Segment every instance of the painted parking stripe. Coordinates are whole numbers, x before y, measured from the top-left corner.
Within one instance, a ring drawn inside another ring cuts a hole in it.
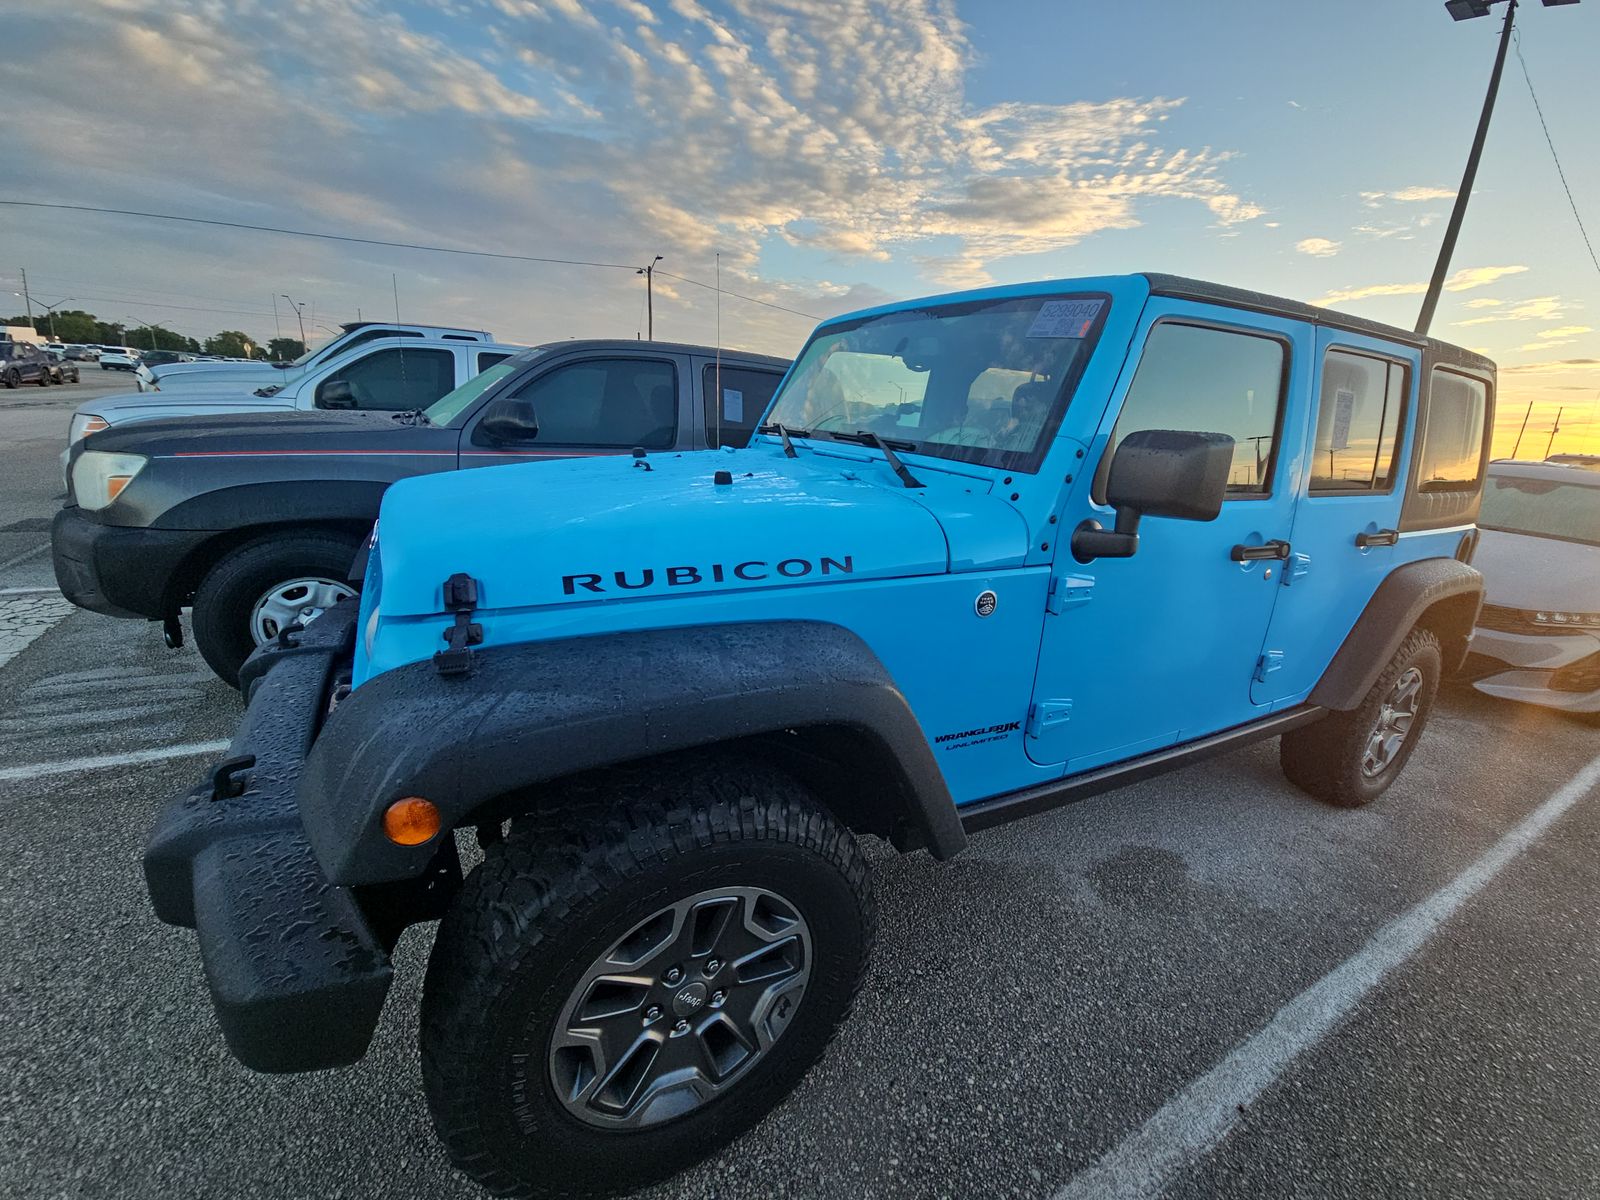
[[[1052,1200],[1148,1200],[1159,1195],[1178,1174],[1204,1157],[1228,1136],[1245,1110],[1289,1069],[1298,1056],[1322,1042],[1390,973],[1420,950],[1448,919],[1600,782],[1599,756],[1501,838],[1470,867],[1432,895],[1381,928],[1361,950],[1281,1008],[1268,1025],[1233,1050],[1211,1070],[1188,1085],[1127,1138],[1053,1194]]]
[[[41,776],[78,773],[111,768],[141,765],[170,759],[214,754],[227,748],[230,743],[224,739],[182,745],[116,754],[57,760],[19,766],[0,768],[0,782],[34,779]]]

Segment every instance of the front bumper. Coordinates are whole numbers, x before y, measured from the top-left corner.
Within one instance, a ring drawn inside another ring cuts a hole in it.
[[[356,605],[345,601],[311,624],[294,647],[263,647],[244,666],[251,702],[225,759],[198,785],[166,806],[151,832],[143,861],[148,891],[159,920],[195,929],[208,987],[229,1049],[245,1066],[271,1073],[347,1066],[362,1057],[372,1036],[393,974],[387,945],[355,891],[329,884],[307,841],[298,808],[297,785],[337,673],[348,662],[354,638]]]
[[[178,607],[170,586],[174,576],[189,555],[214,533],[201,530],[163,530],[102,524],[87,518],[79,507],[65,507],[53,519],[51,535],[53,565],[58,586],[69,601],[91,611],[126,618],[162,620]]]
[[[1600,636],[1586,632],[1554,634],[1525,634],[1478,628],[1472,637],[1464,673],[1476,689],[1488,695],[1575,713],[1600,713]]]

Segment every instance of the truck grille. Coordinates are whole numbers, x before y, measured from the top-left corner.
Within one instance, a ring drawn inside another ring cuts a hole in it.
[[[1534,625],[1524,610],[1486,604],[1481,608],[1476,628],[1495,631],[1529,634],[1554,631]]]

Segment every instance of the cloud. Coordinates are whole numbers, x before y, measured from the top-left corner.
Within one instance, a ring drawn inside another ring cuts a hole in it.
[[[1386,200],[1405,203],[1438,200],[1453,200],[1458,193],[1453,189],[1425,186],[1410,186],[1392,191],[1362,191],[1360,196],[1365,205],[1372,208],[1380,207]]]
[[[1593,332],[1592,327],[1581,325],[1568,325],[1538,332],[1535,336],[1541,339],[1573,338],[1577,335]]]
[[[1462,306],[1471,309],[1480,309],[1499,306],[1505,304],[1503,300],[1487,297],[1479,297],[1464,301]]]
[[[1337,290],[1327,294],[1314,303],[1323,305],[1336,305],[1375,297],[1420,294],[1427,292],[1427,281],[1422,282],[1377,284]],[[1488,285],[1503,277],[1527,271],[1528,267],[1521,265],[1463,268],[1446,278],[1444,291],[1457,292]]]
[[[1296,243],[1295,248],[1298,252],[1316,257],[1330,257],[1336,255],[1342,246],[1340,242],[1321,237],[1309,237]]]
[[[1458,326],[1471,326],[1513,321],[1541,320],[1546,321],[1563,319],[1565,312],[1565,304],[1559,296],[1543,296],[1517,302],[1512,306],[1487,315],[1452,323]]]

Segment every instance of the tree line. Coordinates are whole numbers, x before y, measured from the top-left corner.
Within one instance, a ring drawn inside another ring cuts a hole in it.
[[[298,358],[306,349],[300,339],[279,337],[260,345],[242,331],[225,329],[200,341],[158,325],[129,325],[104,321],[87,311],[62,309],[49,316],[36,317],[30,324],[41,334],[63,343],[97,345],[126,345],[141,349],[157,349],[235,357],[276,360]],[[5,325],[30,325],[25,314],[3,319]]]

